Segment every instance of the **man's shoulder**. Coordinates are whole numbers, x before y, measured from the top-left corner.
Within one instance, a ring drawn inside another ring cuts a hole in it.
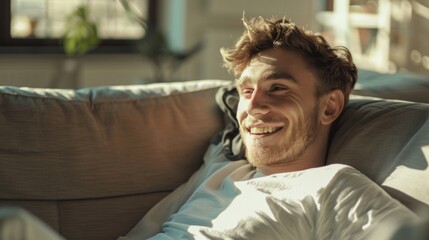
[[[372,181],[362,173],[356,169],[351,166],[343,164],[339,164],[335,163],[337,164],[331,164],[316,168],[312,169],[308,172],[312,174],[312,175],[316,175],[323,176],[323,178],[328,179],[329,179],[330,182],[335,181],[333,182],[339,181],[343,179],[352,179],[358,181],[362,180],[367,181]]]
[[[368,184],[372,184],[377,185],[365,175],[358,170],[351,166],[342,164],[331,164],[324,167],[327,173],[331,174],[334,181],[345,182],[349,181],[354,182],[360,182]]]
[[[292,177],[296,177],[304,179],[308,178],[313,180],[314,183],[324,185],[329,184],[330,182],[338,180],[342,178],[346,178],[361,177],[359,176],[365,177],[364,175],[354,168],[348,165],[340,164],[330,164],[324,166],[312,168],[292,173],[291,172]]]
[[[363,185],[367,186],[375,184],[364,175],[354,168],[350,166],[342,164],[331,164],[320,167],[307,169],[300,172],[296,172],[291,175],[291,179],[295,186],[293,187],[304,189],[309,192],[313,192],[318,198],[325,194],[329,195],[333,191],[341,192],[347,189],[351,190],[357,186],[361,186]]]
[[[358,187],[366,186],[372,188],[379,188],[379,186],[371,180],[365,175],[356,169],[348,165],[340,164],[330,164],[317,169],[317,175],[323,175],[330,183],[326,182],[326,188],[334,188],[339,190],[343,188],[351,189]]]
[[[314,168],[314,170],[325,171],[325,172],[338,173],[347,173],[345,174],[352,172],[358,172],[356,169],[348,165],[337,163],[333,163],[335,164],[329,164],[318,168]]]

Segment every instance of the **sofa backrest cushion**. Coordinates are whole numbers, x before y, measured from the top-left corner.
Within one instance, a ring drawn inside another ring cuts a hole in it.
[[[358,80],[352,94],[363,96],[377,97],[387,99],[394,99],[418,102],[429,103],[429,76],[406,72],[388,73],[382,73],[360,69],[359,71]]]
[[[384,188],[389,193],[416,212],[427,211],[429,206],[429,104],[371,98],[354,96],[333,129],[328,157],[328,163],[342,163],[355,167]]]
[[[27,207],[32,213],[44,208],[42,219],[71,239],[103,239],[119,222],[129,224],[113,234],[124,235],[143,216],[144,212],[169,192],[187,180],[192,173],[201,165],[204,153],[211,139],[224,126],[224,120],[214,100],[217,89],[221,86],[225,86],[230,81],[211,80],[132,86],[114,86],[71,90],[0,87],[0,205],[11,204]],[[98,235],[88,228],[96,229],[102,226]],[[127,197],[128,201],[121,201],[122,197]]]

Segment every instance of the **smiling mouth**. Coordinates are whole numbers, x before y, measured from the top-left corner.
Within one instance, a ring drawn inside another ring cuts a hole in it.
[[[282,127],[249,127],[251,128],[247,128],[248,132],[249,132],[253,135],[266,135],[275,133],[282,129]]]

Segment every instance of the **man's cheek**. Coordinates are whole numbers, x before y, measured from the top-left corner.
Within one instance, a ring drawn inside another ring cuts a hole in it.
[[[238,107],[237,108],[236,118],[238,121],[241,127],[242,120],[244,119],[245,115],[245,111],[243,111],[243,106],[241,105],[244,105],[239,103]]]

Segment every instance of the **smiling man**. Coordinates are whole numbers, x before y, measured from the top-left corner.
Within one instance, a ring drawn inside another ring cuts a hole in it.
[[[350,52],[344,48],[331,48],[321,36],[305,31],[285,19],[270,21],[259,18],[249,23],[245,23],[246,31],[233,49],[222,49],[226,67],[238,77],[237,86],[240,98],[237,115],[247,158],[249,162],[266,174],[301,170],[324,165],[330,126],[340,114],[357,79],[357,70],[352,61]]]
[[[357,79],[357,71],[349,51],[344,47],[331,48],[323,38],[317,34],[307,31],[284,19],[270,20],[259,17],[244,22],[245,31],[232,49],[221,49],[225,67],[237,78],[238,105],[233,122],[237,121],[246,159],[230,161],[225,157],[221,143],[211,145],[206,154],[204,165],[189,181],[153,208],[124,239],[209,239],[389,239],[372,235],[373,228],[386,221],[402,222],[413,221],[417,218],[412,212],[386,194],[382,189],[355,169],[341,164],[325,165],[331,126],[341,113],[348,102],[349,95]],[[393,236],[394,228],[384,236]],[[235,106],[228,106],[228,116]],[[222,94],[231,94],[235,91],[227,90]]]
[[[290,50],[276,49],[269,49],[260,53],[252,59],[241,75],[237,85],[240,98],[237,114],[237,118],[240,124],[240,131],[246,151],[246,155],[249,162],[266,174],[300,170],[324,165],[324,157],[327,147],[327,140],[329,133],[329,127],[339,114],[344,104],[344,97],[341,91],[335,90],[319,98],[316,94],[317,79],[301,55]]]

